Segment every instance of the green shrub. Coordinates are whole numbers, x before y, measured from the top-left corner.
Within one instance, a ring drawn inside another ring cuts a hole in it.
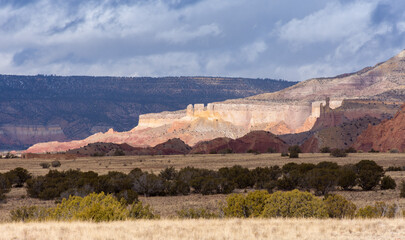
[[[120,149],[116,149],[114,153],[114,156],[125,156],[125,155],[124,151]]]
[[[39,164],[42,168],[46,169],[50,167],[50,164],[45,162],[43,162]]]
[[[1,174],[0,172],[0,202],[4,202],[6,199],[5,193],[7,193],[11,190],[11,186],[10,182],[6,176],[5,174]]]
[[[364,190],[371,190],[376,186],[379,184],[380,180],[383,175],[383,168],[375,163],[374,161],[367,160],[363,160],[354,165],[356,166],[357,173],[359,186]]]
[[[391,166],[390,166],[385,170],[388,171],[402,171],[405,169],[403,167]]]
[[[299,153],[301,153],[301,150],[299,146],[298,145],[294,145],[294,146],[289,147],[289,158],[299,158]]]
[[[327,210],[323,201],[317,198],[313,194],[306,192],[301,192],[297,190],[294,190],[289,192],[281,192],[279,191],[272,194],[270,196],[267,200],[262,214],[262,217],[272,218],[277,217],[283,217],[306,218],[326,218],[328,214]]]
[[[245,218],[249,216],[248,214],[248,210],[246,204],[244,196],[241,194],[230,194],[226,199],[226,204],[222,209],[224,216],[228,217]]]
[[[128,204],[132,204],[138,202],[138,193],[130,189],[125,189],[116,194],[115,195],[116,198],[121,201],[123,200]]]
[[[248,194],[245,198],[245,203],[248,217],[258,217],[262,214],[267,200],[270,196],[270,195],[266,190],[262,190],[260,191],[256,191],[248,193]]]
[[[374,206],[369,206],[369,205],[359,209],[356,214],[356,217],[363,218],[379,218],[383,217],[390,218],[394,218],[399,212],[399,206],[395,204],[389,205],[383,202],[376,202]]]
[[[393,179],[389,176],[384,176],[381,180],[381,188],[382,190],[391,189],[395,189],[396,187],[396,183],[394,179]]]
[[[61,165],[60,161],[56,160],[51,162],[51,166],[55,168],[58,167],[62,166]]]
[[[154,219],[159,218],[159,216],[154,214],[153,213],[153,212],[149,205],[147,205],[143,206],[142,202],[138,201],[140,202],[134,203],[132,204],[129,209],[128,214],[128,218],[133,219]]]
[[[354,147],[350,147],[346,149],[345,152],[348,153],[356,153],[357,152],[356,149],[352,148]]]
[[[84,198],[76,196],[72,196],[67,199],[63,199],[61,203],[56,206],[50,213],[50,218],[54,220],[63,221],[73,220],[90,221],[99,222],[104,221],[125,220],[128,215],[128,211],[125,206],[112,195],[108,193],[106,196],[103,192],[98,194],[94,193],[90,194]]]
[[[184,208],[176,212],[177,216],[181,219],[211,219],[220,217],[216,214],[206,209],[202,208],[190,208],[188,209]]]
[[[356,205],[353,203],[349,201],[342,196],[332,194],[334,195],[328,195],[324,201],[328,214],[330,218],[341,218],[339,219],[346,218],[353,218],[355,215],[356,209]]]
[[[178,172],[176,171],[174,167],[168,167],[166,168],[160,172],[158,176],[163,179],[170,181],[171,180],[175,180],[177,176]]]
[[[338,180],[338,171],[334,169],[326,168],[315,168],[308,172],[306,178],[308,182],[309,187],[316,190],[315,191],[316,195],[323,195],[334,189],[336,187]]]
[[[72,220],[100,222],[105,221],[111,221],[131,219],[151,219],[159,217],[154,215],[149,205],[143,206],[141,202],[134,203],[127,207],[126,201],[122,202],[117,200],[113,195],[109,194],[105,195],[102,191],[102,193],[92,193],[85,197],[71,196],[67,199],[63,199],[62,202],[53,208],[42,208],[34,206],[32,207],[23,207],[15,209],[10,212],[11,219],[14,221],[39,221],[43,220],[60,221],[72,221]]]
[[[322,147],[321,149],[320,147],[320,152],[323,153],[330,153],[331,151],[332,150],[328,147]]]
[[[345,150],[343,149],[333,149],[330,154],[330,156],[337,157],[347,157],[347,154]]]
[[[353,188],[356,184],[357,174],[356,174],[354,165],[350,165],[350,164],[342,167],[339,171],[338,182],[337,184],[345,190],[349,190]]]
[[[281,157],[287,157],[290,155],[286,152],[282,152],[281,155]]]
[[[6,173],[5,174],[5,175],[8,179],[10,183],[11,184],[15,184],[15,187],[22,187],[26,181],[32,177],[30,173],[25,169],[24,168],[18,167]]]
[[[358,210],[356,214],[356,217],[363,218],[377,218],[381,217],[378,213],[376,208],[369,205],[359,209]]]

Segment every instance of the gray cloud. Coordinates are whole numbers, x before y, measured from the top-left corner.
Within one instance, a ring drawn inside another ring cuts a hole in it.
[[[330,1],[318,0],[307,1],[303,5],[301,0],[270,1],[266,0],[238,0],[230,1],[208,0],[128,0],[82,1],[42,0],[22,1],[0,0],[0,73],[13,74],[104,75],[137,76],[198,75],[285,78],[289,80],[304,80],[311,77],[328,76],[354,71],[384,60],[397,53],[405,47],[405,4],[400,0],[334,0]]]

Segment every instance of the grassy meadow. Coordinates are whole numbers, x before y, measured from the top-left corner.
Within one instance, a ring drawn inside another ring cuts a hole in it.
[[[108,239],[112,240],[141,239],[145,240],[178,239],[211,240],[227,239],[231,240],[236,239],[250,240],[263,239],[275,239],[280,240],[301,239],[322,240],[329,239],[384,240],[405,240],[405,219],[342,220],[292,219],[232,219],[210,220],[186,220],[164,219],[162,220],[146,220],[96,223],[86,222],[52,222],[30,223],[6,223],[0,224],[0,240],[18,239],[31,240],[39,239],[84,240]]]
[[[184,208],[203,208],[213,211],[218,210],[219,204],[225,200],[227,195],[222,194],[208,195],[194,194],[183,196],[174,196],[138,197],[142,202],[151,205],[155,212],[161,216],[161,220],[144,220],[102,223],[80,222],[62,222],[16,223],[9,222],[9,211],[18,207],[33,205],[47,207],[53,207],[57,204],[52,200],[46,201],[28,197],[25,188],[13,188],[7,195],[7,203],[0,204],[0,239],[179,239],[333,239],[390,239],[405,240],[405,220],[401,218],[393,219],[350,220],[288,219],[246,219],[182,220],[176,219],[176,212]],[[304,163],[318,163],[324,161],[336,162],[340,165],[351,163],[356,163],[364,159],[373,160],[385,169],[390,166],[405,166],[405,154],[377,153],[356,153],[344,158],[335,158],[325,154],[300,154],[299,159],[293,159],[282,157],[278,154],[233,154],[154,156],[89,157],[66,160],[59,160],[62,165],[57,168],[49,168],[58,170],[79,169],[83,171],[94,171],[100,174],[105,174],[109,171],[117,171],[128,173],[135,168],[157,173],[168,167],[179,169],[189,166],[217,170],[222,167],[228,167],[239,165],[252,169],[258,167],[272,166],[276,165],[281,166],[289,162]],[[362,191],[355,189],[351,191],[340,191],[336,192],[360,207],[373,204],[377,201],[383,201],[390,204],[395,203],[405,210],[405,198],[399,198],[399,190],[384,190]],[[50,169],[43,169],[39,164],[43,162],[50,162],[54,159],[0,159],[0,172],[6,172],[20,166],[26,169],[35,176],[45,175]],[[387,172],[398,184],[405,179],[404,171]],[[238,190],[243,193],[247,190]]]

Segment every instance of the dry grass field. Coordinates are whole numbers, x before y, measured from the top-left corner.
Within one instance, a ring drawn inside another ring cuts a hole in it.
[[[258,239],[275,239],[279,240],[302,239],[320,240],[329,239],[384,240],[405,240],[405,219],[344,220],[289,219],[243,219],[199,220],[146,220],[100,223],[78,222],[53,222],[31,223],[6,223],[0,224],[0,240],[19,239],[29,240],[42,239],[79,240],[84,239],[88,240],[105,239],[115,240],[138,239],[148,240],[179,239],[208,240],[237,239],[249,240]]]
[[[227,166],[229,167],[237,164],[246,167],[251,168],[277,165],[281,166],[289,162],[298,162],[317,163],[323,161],[334,161],[340,164],[355,163],[361,160],[366,159],[373,160],[385,168],[389,166],[405,166],[405,154],[373,153],[358,153],[351,154],[346,158],[334,158],[329,156],[329,154],[301,154],[299,159],[282,158],[279,154],[261,154],[257,155],[251,154],[204,155],[198,155],[154,156],[134,156],[112,157],[99,157],[79,158],[75,160],[60,160],[62,164],[57,170],[80,169],[83,171],[93,171],[104,174],[110,171],[121,171],[127,173],[134,168],[138,167],[143,170],[158,173],[164,168],[172,166],[178,169],[188,166],[203,168],[216,169]],[[176,211],[186,208],[194,208],[203,207],[214,211],[218,209],[218,203],[225,200],[226,195],[207,195],[194,194],[186,196],[142,197],[138,198],[143,202],[151,205],[155,212],[164,218],[176,216]],[[341,191],[335,192],[354,202],[358,207],[362,207],[366,205],[373,205],[375,201],[384,201],[388,203],[396,203],[405,210],[405,198],[399,198],[399,190],[351,191]],[[7,203],[0,205],[0,221],[7,221],[9,218],[9,211],[17,207],[34,205],[51,207],[55,205],[54,201],[44,201],[27,197],[25,188],[14,188],[7,195]],[[50,169],[44,169],[38,165],[42,162],[50,162],[53,160],[35,159],[0,159],[0,172],[5,172],[18,167],[22,167],[27,169],[35,175],[45,175]],[[405,172],[386,172],[399,184],[401,180],[405,180]]]
[[[80,158],[69,160],[59,160],[63,165],[58,170],[78,169],[85,171],[94,171],[100,174],[104,174],[110,171],[120,171],[128,174],[133,168],[140,168],[144,171],[151,171],[158,174],[164,168],[173,166],[177,169],[183,168],[189,166],[216,170],[223,167],[230,167],[236,165],[240,165],[249,168],[263,167],[268,166],[277,165],[281,166],[289,162],[304,163],[317,163],[323,161],[333,161],[339,164],[356,163],[361,160],[366,159],[374,161],[385,168],[389,166],[405,166],[405,153],[392,154],[390,153],[353,153],[344,158],[338,158],[332,157],[328,154],[317,153],[313,154],[309,153],[300,155],[299,159],[291,159],[287,157],[281,157],[279,153],[273,154],[226,154],[224,155],[218,154],[198,155],[200,154],[187,155],[131,156],[109,157],[92,157]],[[35,175],[45,175],[50,169],[43,169],[39,164],[43,162],[49,162],[53,161],[49,159],[0,159],[0,172],[5,172],[13,169],[17,167],[22,167],[27,169]]]

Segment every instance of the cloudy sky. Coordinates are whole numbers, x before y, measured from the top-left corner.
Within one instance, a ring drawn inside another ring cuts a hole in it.
[[[197,75],[272,78],[280,78],[290,80],[303,80],[314,77],[331,76],[360,69],[388,59],[405,48],[405,1],[401,0],[268,0],[103,0],[88,0],[0,0],[0,74],[30,74],[144,76],[193,76]]]

